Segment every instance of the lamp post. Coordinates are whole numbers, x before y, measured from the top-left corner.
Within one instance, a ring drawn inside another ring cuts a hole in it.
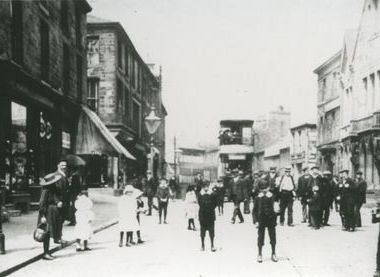
[[[150,160],[149,164],[148,169],[152,171],[152,172],[154,176],[153,167],[153,158],[154,154],[153,143],[153,136],[154,134],[157,130],[161,122],[161,118],[158,117],[155,112],[155,108],[153,105],[149,114],[145,119],[145,125],[150,136],[151,141],[150,142]]]

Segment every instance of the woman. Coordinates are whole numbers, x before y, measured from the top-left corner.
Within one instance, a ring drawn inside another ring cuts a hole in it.
[[[38,226],[46,231],[46,235],[43,242],[43,255],[42,259],[47,260],[52,260],[55,258],[49,254],[50,236],[57,237],[61,236],[60,231],[61,233],[60,225],[63,219],[59,210],[63,205],[59,198],[57,193],[57,189],[55,185],[58,181],[62,179],[62,175],[54,173],[52,173],[45,176],[41,181],[42,191],[40,201],[39,213],[38,218]]]

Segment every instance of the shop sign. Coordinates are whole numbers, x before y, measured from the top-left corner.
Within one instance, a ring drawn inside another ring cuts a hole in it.
[[[245,158],[245,155],[233,154],[229,154],[228,156],[229,160],[245,160],[246,156]]]
[[[64,132],[63,130],[62,135],[62,148],[69,149],[71,148],[71,140],[70,133]]]

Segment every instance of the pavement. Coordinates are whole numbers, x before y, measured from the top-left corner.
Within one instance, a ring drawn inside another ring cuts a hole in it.
[[[74,246],[66,248],[55,253],[56,259],[52,261],[38,261],[15,272],[12,276],[156,276],[222,277],[233,276],[283,276],[296,277],[300,276],[317,277],[343,276],[362,277],[372,276],[375,266],[377,239],[379,226],[371,224],[370,210],[366,208],[362,212],[364,226],[354,233],[341,231],[340,220],[337,214],[333,211],[330,222],[332,226],[323,228],[319,230],[313,230],[300,223],[301,210],[298,201],[295,205],[295,227],[277,226],[277,233],[278,244],[277,249],[278,263],[273,263],[270,259],[270,247],[267,236],[264,248],[264,261],[261,265],[256,262],[257,252],[257,229],[252,223],[250,215],[245,215],[246,222],[242,224],[231,224],[232,204],[226,204],[225,216],[218,216],[216,223],[216,240],[217,252],[211,252],[207,240],[206,251],[200,251],[199,232],[186,230],[187,224],[184,214],[184,203],[178,200],[169,204],[168,224],[159,225],[157,215],[142,217],[142,233],[145,244],[129,247],[118,248],[119,232],[117,224],[96,234],[90,244],[92,251],[77,253]]]
[[[5,239],[6,255],[0,255],[0,277],[5,271],[36,259],[42,252],[42,244],[34,241],[33,238],[33,232],[36,227],[38,214],[38,211],[33,211],[18,217],[11,217],[9,222],[3,223],[3,231],[5,235]],[[112,189],[104,190],[90,189],[89,196],[94,203],[93,210],[95,214],[95,218],[93,225],[95,230],[102,229],[107,226],[115,223],[115,217],[117,217],[117,198],[112,195]],[[70,241],[75,239],[74,231],[74,227],[65,225],[63,231],[63,239]],[[55,247],[59,248],[61,246],[51,243],[51,249]]]

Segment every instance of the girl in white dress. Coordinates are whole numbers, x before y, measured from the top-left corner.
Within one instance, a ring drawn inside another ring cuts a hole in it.
[[[88,246],[88,242],[91,237],[93,233],[91,223],[95,218],[94,214],[92,210],[93,204],[91,200],[87,195],[87,191],[84,191],[79,194],[74,204],[76,209],[75,217],[76,215],[76,222],[75,231],[77,239],[77,246],[76,251],[85,251],[92,250]]]
[[[127,185],[124,190],[124,194],[120,197],[118,205],[119,217],[119,226],[120,238],[119,247],[123,247],[123,243],[124,231],[126,234],[126,242],[125,246],[130,246],[131,241],[132,243],[133,232],[137,232],[140,228],[139,223],[136,216],[137,210],[137,206],[136,202],[138,197],[143,193],[140,190],[136,189],[131,185]]]
[[[193,186],[189,186],[187,190],[185,198],[186,210],[186,217],[188,220],[188,230],[196,230],[194,220],[195,219],[198,212],[198,206],[196,194]]]

